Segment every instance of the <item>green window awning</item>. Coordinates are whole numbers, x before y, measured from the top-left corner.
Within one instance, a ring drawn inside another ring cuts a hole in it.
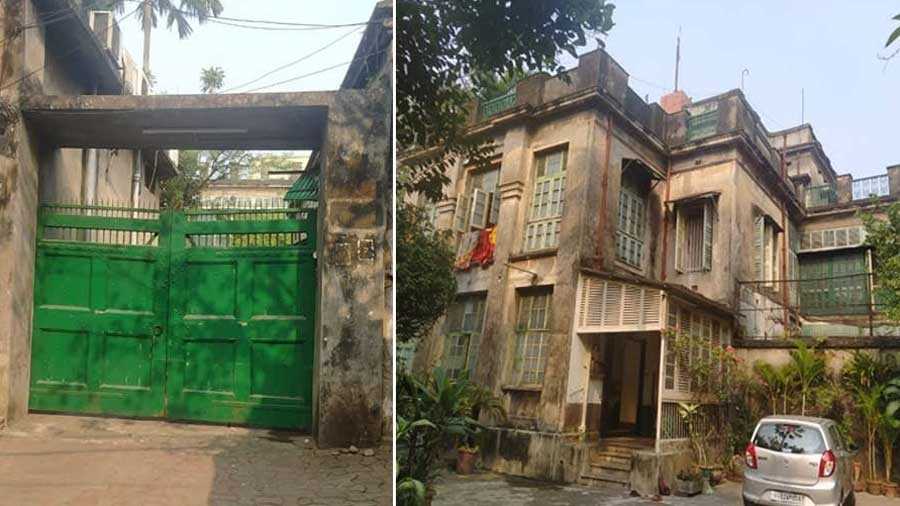
[[[318,201],[319,187],[318,178],[318,174],[302,174],[295,182],[285,195],[284,200],[289,201]]]

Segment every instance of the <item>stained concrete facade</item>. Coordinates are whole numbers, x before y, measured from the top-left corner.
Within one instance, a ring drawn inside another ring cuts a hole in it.
[[[10,124],[6,129],[0,165],[0,275],[6,291],[0,303],[0,417],[13,424],[27,414],[35,253],[35,230],[41,187],[67,188],[78,179],[70,175],[47,181],[48,154],[76,159],[69,151],[96,149],[100,151],[194,149],[316,150],[320,171],[317,319],[314,389],[314,431],[320,446],[368,445],[381,440],[384,421],[385,391],[391,387],[383,384],[386,308],[384,253],[389,182],[391,97],[388,73],[390,57],[379,59],[388,66],[355,68],[353,88],[324,92],[239,95],[140,96],[87,94],[82,88],[67,94],[49,93],[29,75],[28,44],[14,34],[27,18],[30,1],[4,3],[5,35],[9,37],[0,61],[6,80],[22,79],[0,91]],[[391,4],[380,4],[366,33],[380,44],[380,54],[390,45]],[[195,132],[212,125],[221,130],[205,135]],[[94,87],[108,93],[106,81],[98,80]],[[228,134],[229,125],[244,134]],[[48,196],[63,190],[47,190]]]
[[[807,227],[833,226],[839,218],[813,212],[805,204],[805,187],[840,181],[809,124],[781,132],[769,132],[739,89],[693,102],[686,96],[666,101],[666,108],[646,103],[628,87],[628,72],[600,49],[583,55],[564,79],[538,74],[516,84],[514,104],[487,117],[479,105],[470,111],[471,134],[495,142],[494,168],[499,166],[499,208],[493,264],[457,272],[459,300],[483,299],[485,318],[477,326],[478,348],[472,376],[504,400],[509,416],[504,424],[494,422],[493,438],[481,456],[487,466],[499,472],[567,482],[621,481],[647,493],[654,492],[660,472],[670,483],[678,469],[688,464],[686,439],[666,432],[678,424],[674,402],[692,398],[680,385],[669,386],[667,375],[675,370],[662,361],[673,348],[664,331],[685,312],[721,332],[714,337],[722,344],[741,342],[746,326],[738,309],[741,281],[788,280],[797,275],[798,244]],[[650,451],[634,450],[643,473],[594,475],[595,455],[609,449],[604,441],[617,434],[623,419],[608,424],[605,405],[624,403],[623,393],[610,397],[610,371],[636,369],[642,390],[627,402],[648,411],[626,435],[643,440]],[[564,202],[556,244],[548,248],[528,248],[530,214],[537,198],[535,187],[541,155],[559,149],[566,152]],[[526,358],[519,349],[520,305],[536,288],[552,295],[542,346],[543,376],[539,383],[519,384],[512,373]],[[436,204],[436,227],[456,230],[459,197],[466,198],[467,180],[485,169],[460,163],[451,170],[445,200]],[[695,253],[710,264],[689,266],[685,260],[676,261],[676,250],[689,251],[680,221],[699,206],[709,211],[708,251]],[[641,245],[639,259],[616,251],[626,208],[620,205],[624,187],[642,201],[643,228],[629,235]],[[414,366],[419,372],[450,364],[445,322],[439,322],[433,336],[418,345]],[[613,287],[627,294],[615,300],[635,322],[642,308],[653,308],[642,322],[626,324],[610,313],[590,315],[593,289],[613,298]],[[760,293],[790,321],[781,321],[781,329],[797,325],[801,315],[782,310],[795,299],[779,282],[769,282]],[[763,222],[770,241],[761,255],[756,232]],[[638,343],[645,352],[621,351],[625,343]]]

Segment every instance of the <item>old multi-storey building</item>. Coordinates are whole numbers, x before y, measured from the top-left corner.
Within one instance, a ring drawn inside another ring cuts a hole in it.
[[[629,74],[603,50],[583,54],[564,79],[539,73],[520,82],[504,96],[473,108],[470,131],[494,139],[495,154],[489,167],[460,164],[450,173],[446,199],[433,208],[437,226],[458,232],[458,298],[431,338],[418,346],[414,367],[421,370],[440,365],[457,375],[463,371],[504,398],[510,417],[491,432],[495,436],[483,455],[486,466],[508,473],[571,482],[614,481],[644,492],[655,491],[660,473],[670,481],[689,456],[686,427],[677,414],[678,401],[691,399],[691,377],[665,330],[694,336],[718,347],[762,337],[841,334],[870,335],[874,327],[869,254],[857,210],[900,196],[900,167],[889,168],[887,175],[859,180],[837,175],[809,125],[770,133],[738,89],[694,102],[680,90],[662,98],[660,105],[646,103],[629,86]]]

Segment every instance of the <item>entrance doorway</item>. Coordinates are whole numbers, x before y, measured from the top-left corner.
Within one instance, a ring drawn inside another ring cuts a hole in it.
[[[600,436],[604,438],[617,437],[653,437],[655,432],[655,420],[658,360],[658,337],[638,334],[607,336],[601,346],[604,359],[605,373],[603,378],[602,389]]]

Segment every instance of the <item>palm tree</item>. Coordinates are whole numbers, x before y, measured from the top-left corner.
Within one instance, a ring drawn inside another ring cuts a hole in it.
[[[160,18],[166,18],[166,27],[171,29],[173,25],[177,28],[179,38],[184,39],[192,35],[193,29],[190,21],[195,20],[200,24],[204,23],[211,17],[218,17],[224,10],[221,0],[180,0],[179,4],[175,6],[175,0],[145,0],[143,7],[137,14],[142,24],[144,33],[143,62],[143,68],[145,73],[150,71],[150,42],[152,29],[156,27]],[[127,6],[132,5],[131,0],[99,0],[98,4],[121,13],[125,10]]]
[[[758,360],[753,364],[753,369],[768,397],[770,402],[770,406],[771,414],[777,414],[778,399],[780,396],[782,385],[781,376],[779,370],[771,364],[762,360]]]
[[[208,67],[203,69],[202,69],[200,78],[201,82],[201,86],[203,93],[211,94],[221,89],[224,83],[225,73],[221,67]]]
[[[810,391],[815,384],[823,380],[826,372],[825,361],[823,357],[815,352],[815,348],[809,346],[801,340],[794,340],[795,349],[790,352],[792,363],[792,369],[800,389],[801,399],[801,415],[805,416],[807,401]]]

